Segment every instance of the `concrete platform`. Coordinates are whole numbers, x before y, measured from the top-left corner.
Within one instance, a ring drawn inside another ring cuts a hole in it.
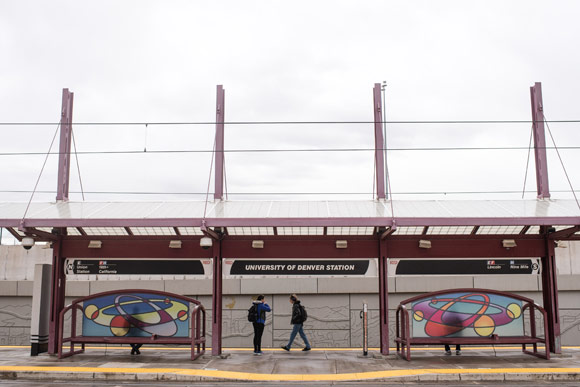
[[[0,346],[0,379],[5,380],[121,381],[230,382],[235,381],[256,382],[345,382],[362,381],[447,383],[460,381],[513,382],[552,381],[580,381],[580,347],[565,347],[562,355],[556,355],[549,361],[523,354],[518,347],[464,347],[461,356],[445,356],[442,349],[429,348],[413,350],[413,360],[408,362],[393,355],[382,357],[375,348],[367,357],[362,357],[362,350],[342,349],[315,349],[310,352],[303,352],[298,348],[288,352],[278,349],[265,349],[263,356],[256,356],[249,349],[224,349],[224,357],[214,357],[207,355],[193,362],[189,360],[189,348],[143,347],[141,355],[130,355],[130,347],[88,347],[85,353],[61,360],[46,354],[31,358],[29,348],[18,346]]]

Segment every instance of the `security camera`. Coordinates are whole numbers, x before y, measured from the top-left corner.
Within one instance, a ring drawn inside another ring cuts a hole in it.
[[[25,237],[23,238],[21,243],[24,249],[29,250],[35,245],[35,241],[34,238],[30,237]]]
[[[200,245],[202,248],[207,250],[208,249],[212,247],[213,242],[211,238],[209,237],[202,237],[200,240]]]

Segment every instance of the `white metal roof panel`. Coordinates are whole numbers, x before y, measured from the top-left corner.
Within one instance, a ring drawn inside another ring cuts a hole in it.
[[[296,202],[292,201],[284,202],[273,201],[271,207],[269,214],[269,217],[274,218],[322,218],[333,216],[328,212],[327,202],[321,201],[316,202],[312,201]]]
[[[357,217],[364,218],[387,217],[391,217],[390,207],[388,203],[371,201],[362,201],[358,202],[346,201],[329,201],[328,203],[329,216],[338,217]]]
[[[574,200],[496,200],[474,201],[395,201],[393,203],[395,218],[455,219],[468,218],[499,218],[504,219],[523,218],[523,225],[537,225],[541,223],[526,223],[525,218],[562,218],[556,225],[578,224],[580,210]],[[378,201],[243,201],[227,202],[207,202],[206,219],[278,219],[317,218],[321,219],[346,218],[372,219],[377,218],[391,218],[390,203]],[[164,202],[83,202],[31,203],[26,220],[64,220],[73,219],[77,220],[158,219],[202,219],[206,205],[204,201]],[[0,203],[0,221],[11,220],[3,223],[7,227],[18,227],[15,221],[22,218],[26,209],[27,203]],[[44,228],[51,225],[43,223]],[[430,223],[435,226],[448,224],[436,224]]]
[[[451,212],[447,210],[437,201],[399,201],[395,200],[393,203],[394,213],[396,217],[405,217],[409,218],[414,217],[448,217],[452,216]]]
[[[267,201],[242,201],[238,202],[228,202],[208,203],[207,218],[246,218],[250,217],[263,218],[269,217],[269,210],[271,206],[271,202]],[[200,216],[203,216],[203,210],[202,212]]]
[[[153,206],[151,211],[145,216],[149,218],[197,218],[203,216],[204,206],[205,208],[205,202],[197,201],[195,202],[166,202],[158,203],[157,206]],[[207,207],[209,211],[213,207],[213,203],[209,202]]]

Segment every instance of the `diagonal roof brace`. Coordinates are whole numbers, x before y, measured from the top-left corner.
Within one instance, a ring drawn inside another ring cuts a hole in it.
[[[202,219],[202,224],[200,228],[203,234],[209,237],[218,241],[222,239],[223,239],[224,235],[223,233],[219,233],[213,230],[208,227],[205,219]]]
[[[580,231],[580,225],[576,225],[576,226],[558,231],[550,233],[549,234],[549,239],[566,239],[570,237],[576,233]]]

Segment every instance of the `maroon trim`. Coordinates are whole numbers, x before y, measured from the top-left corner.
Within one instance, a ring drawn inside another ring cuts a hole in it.
[[[16,239],[20,242],[21,242],[23,237],[12,228],[10,227],[5,227],[6,230]]]
[[[65,239],[62,243],[62,250],[66,257],[83,258],[150,258],[171,259],[208,258],[212,257],[211,250],[205,250],[200,247],[199,241],[199,237],[194,240],[180,238],[183,246],[179,249],[173,249],[169,248],[169,241],[172,240],[170,236],[167,236],[162,239],[114,239],[95,237],[91,238],[83,237],[78,237],[75,239]],[[91,239],[97,239],[102,241],[102,247],[98,249],[88,249],[88,241]]]
[[[87,296],[75,299],[71,304],[72,305],[97,298],[113,294],[119,294],[120,292],[127,293],[143,293],[154,294],[164,296],[169,296],[187,301],[197,305],[202,305],[200,301],[194,299],[189,297],[168,292],[155,290],[139,289],[118,289],[94,294]]]
[[[433,296],[433,297],[445,294],[464,292],[477,292],[488,293],[496,295],[508,297],[516,299],[523,301],[527,303],[535,304],[535,301],[529,298],[515,294],[496,290],[489,289],[475,288],[458,288],[454,289],[448,289],[432,292],[426,293],[406,299],[400,302],[400,305],[404,305]]]
[[[575,233],[580,231],[580,225],[576,226],[551,233],[548,235],[549,239],[553,240],[558,239],[567,239],[574,235]]]
[[[378,267],[379,275],[379,314],[380,320],[379,324],[380,336],[380,349],[382,355],[389,355],[389,322],[388,299],[388,258],[387,242],[384,240],[380,240],[379,243]]]
[[[215,241],[213,245],[213,261],[212,302],[212,356],[219,356],[222,352],[222,288],[223,284],[222,261],[221,245],[223,241]]]
[[[265,236],[259,238],[266,242],[263,249],[253,249],[250,242],[257,237],[251,236],[230,236],[221,240],[221,256],[227,258],[251,258],[255,259],[282,258],[371,258],[380,256],[376,236],[352,236],[345,238],[338,236]],[[545,254],[545,240],[540,236],[525,236],[509,237],[516,241],[518,247],[507,249],[502,246],[503,236],[488,236],[472,239],[467,236],[450,238],[430,237],[433,246],[429,249],[420,249],[418,245],[422,235],[411,236],[391,237],[384,239],[389,252],[388,258],[418,258],[427,259],[450,258],[480,258],[541,257]],[[200,247],[199,236],[191,237],[181,236],[182,249],[172,249],[168,247],[169,241],[176,238],[171,236],[142,237],[116,236],[101,237],[69,236],[62,239],[62,251],[65,257],[86,258],[156,258],[165,259],[212,258],[212,249],[206,250]],[[103,242],[101,249],[88,249],[88,241],[92,239],[98,239]],[[348,249],[336,249],[336,239],[347,239]]]
[[[406,360],[410,361],[411,357],[410,346],[415,345],[469,344],[481,345],[488,344],[494,345],[497,344],[522,344],[522,352],[547,359],[550,359],[550,351],[551,345],[547,326],[548,320],[548,313],[531,299],[515,294],[490,289],[470,288],[460,288],[458,289],[450,289],[426,293],[401,301],[396,312],[396,323],[395,328],[396,336],[395,340],[397,353]],[[421,300],[442,295],[460,292],[476,292],[494,294],[503,296],[523,301],[525,304],[522,309],[524,331],[521,336],[503,336],[493,335],[489,337],[455,337],[449,338],[445,337],[419,338],[412,337],[409,314],[406,305]],[[537,337],[535,310],[538,310],[542,315],[544,319],[544,338]],[[530,331],[530,335],[526,335],[525,309],[529,309]],[[546,346],[544,354],[538,353],[537,343],[542,343]],[[526,345],[533,345],[533,351],[526,350]]]
[[[197,300],[184,296],[162,291],[139,289],[121,289],[94,294],[89,296],[76,299],[59,313],[58,326],[58,358],[60,359],[84,352],[85,348],[85,343],[124,344],[144,343],[151,344],[187,344],[191,345],[191,360],[194,360],[203,355],[206,348],[205,341],[205,322],[206,316],[205,309],[201,303]],[[195,305],[192,309],[190,323],[190,337],[158,337],[154,335],[150,337],[89,337],[77,336],[77,310],[83,313],[83,307],[79,304],[92,299],[113,294],[120,294],[120,292],[127,293],[145,293],[158,295],[162,297],[172,297]],[[69,337],[64,337],[64,320],[66,313],[71,310],[74,310],[71,314],[71,333]],[[67,353],[63,351],[63,344],[70,343],[70,347]],[[75,350],[75,344],[82,344],[81,350]]]
[[[559,309],[558,300],[557,277],[555,253],[555,248],[553,240],[546,238],[545,243],[545,254],[542,258],[542,289],[544,306],[547,312],[547,322],[550,346],[554,353],[561,353],[560,330]]]
[[[381,240],[386,238],[390,235],[394,233],[396,230],[396,228],[390,227],[389,228],[382,232],[380,236],[380,238]],[[379,230],[382,228],[378,228]]]
[[[53,241],[58,239],[58,237],[54,234],[32,228],[27,228],[23,231],[27,234],[33,234],[38,237],[38,239]]]

